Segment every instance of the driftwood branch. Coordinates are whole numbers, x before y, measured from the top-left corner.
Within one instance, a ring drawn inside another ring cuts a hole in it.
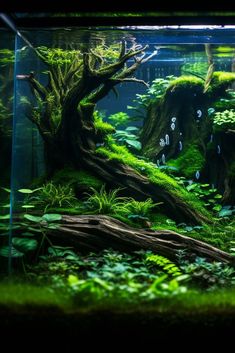
[[[140,249],[150,250],[173,260],[177,259],[178,250],[186,250],[191,255],[197,255],[208,259],[234,264],[235,259],[231,255],[203,242],[177,233],[173,231],[165,230],[153,231],[149,229],[140,229],[131,227],[116,219],[102,215],[92,215],[72,216],[64,215],[62,218],[62,223],[56,230],[48,230],[48,237],[57,239],[66,244],[74,247],[78,250],[85,249],[97,251],[107,248],[111,248],[122,251],[132,251]]]

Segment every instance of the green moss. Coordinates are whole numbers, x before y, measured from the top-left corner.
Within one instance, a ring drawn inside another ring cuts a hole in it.
[[[188,178],[191,178],[195,176],[196,171],[200,171],[204,166],[205,162],[205,158],[201,152],[196,144],[192,144],[194,145],[185,146],[184,150],[178,158],[174,160],[169,160],[168,165],[172,166],[178,169],[181,174]]]
[[[107,140],[108,147],[101,147],[96,150],[97,153],[101,154],[106,157],[110,160],[115,160],[120,162],[120,163],[128,165],[140,173],[147,176],[150,181],[168,191],[173,195],[185,202],[188,206],[193,208],[200,212],[209,218],[211,218],[210,214],[205,210],[202,204],[193,194],[189,192],[178,184],[177,181],[172,178],[159,170],[153,163],[144,161],[139,159],[130,153],[125,146],[120,146],[116,145],[112,137],[110,135]]]
[[[39,286],[26,283],[14,283],[4,282],[0,284],[0,305],[3,305],[12,309],[18,307],[27,305],[28,306],[33,306],[36,308],[41,306],[50,307],[59,307],[60,309],[64,309],[71,305],[72,301],[68,298],[66,298],[62,291],[56,294],[52,290],[50,286],[44,286],[46,285]]]
[[[68,167],[61,170],[56,173],[53,178],[53,182],[56,184],[65,184],[82,186],[87,187],[99,188],[103,185],[101,180],[90,173],[86,171],[82,170],[77,170]]]
[[[95,128],[99,134],[104,135],[102,136],[109,134],[115,133],[115,129],[112,125],[108,123],[103,121],[101,116],[98,116],[100,115],[94,113],[94,124]]]
[[[204,85],[204,80],[194,76],[189,76],[183,75],[171,81],[169,86],[167,90],[172,92],[172,90],[177,91],[181,90],[196,89],[203,91]]]

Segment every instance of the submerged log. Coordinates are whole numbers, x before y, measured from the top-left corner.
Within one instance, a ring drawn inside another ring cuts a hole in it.
[[[57,228],[52,230],[48,230],[48,237],[57,239],[61,242],[74,247],[78,250],[85,250],[97,251],[109,248],[121,251],[131,251],[143,249],[152,251],[173,260],[177,260],[178,250],[187,250],[188,255],[195,255],[204,257],[210,260],[214,260],[234,264],[235,260],[233,256],[204,242],[185,236],[169,230],[162,230],[154,231],[150,229],[140,229],[131,227],[120,221],[111,217],[103,215],[90,215],[72,216],[64,215],[62,218],[62,224]]]

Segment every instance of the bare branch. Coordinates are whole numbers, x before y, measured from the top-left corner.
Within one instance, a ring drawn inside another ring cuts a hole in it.
[[[111,78],[110,80],[114,83],[116,84],[124,82],[133,82],[143,84],[148,88],[149,88],[148,82],[147,84],[144,80],[142,80],[132,77],[128,78]]]
[[[148,61],[158,54],[158,50],[155,50],[155,51],[144,59],[144,56],[143,59],[141,61],[142,64]]]

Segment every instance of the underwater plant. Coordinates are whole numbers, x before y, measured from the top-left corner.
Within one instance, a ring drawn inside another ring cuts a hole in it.
[[[138,133],[139,132],[139,128],[134,126],[130,126],[123,130],[116,130],[116,131],[113,135],[114,139],[121,145],[125,145],[130,148],[136,150],[141,150],[142,146],[140,141],[138,141],[139,136],[135,133]]]
[[[93,193],[87,193],[88,199],[87,197],[86,203],[87,207],[94,213],[103,214],[114,214],[118,212],[122,206],[125,201],[129,199],[126,198],[117,196],[118,192],[122,189],[120,188],[115,189],[107,192],[105,188],[105,187],[104,183],[99,191],[93,188],[89,188],[91,189]]]
[[[73,207],[77,203],[77,199],[71,186],[67,185],[56,185],[51,181],[41,186],[43,187],[38,188],[36,192],[33,196],[29,196],[26,201],[26,202],[44,210],[45,213],[49,208],[62,207]]]
[[[122,126],[126,126],[129,122],[130,118],[127,113],[122,112],[118,112],[118,113],[113,114],[109,116],[108,115],[108,119],[115,128]]]
[[[216,112],[214,113],[213,122],[214,130],[217,131],[225,131],[229,129],[235,129],[235,110],[233,109],[229,109],[231,110],[226,109],[226,110],[220,112]]]
[[[155,207],[159,206],[163,202],[154,203],[152,199],[150,198],[149,198],[144,201],[137,201],[132,198],[128,201],[122,206],[120,211],[126,215],[129,219],[136,220],[148,220],[151,212]]]

